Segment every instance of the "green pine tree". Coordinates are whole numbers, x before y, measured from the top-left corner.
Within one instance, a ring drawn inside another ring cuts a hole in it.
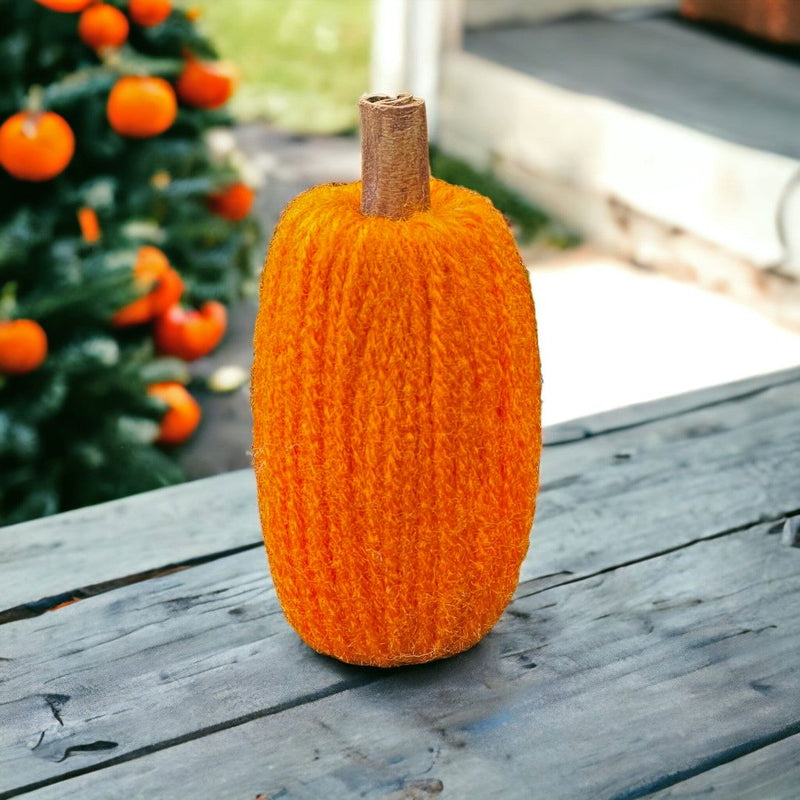
[[[34,319],[46,333],[49,353],[41,365],[25,374],[0,373],[0,524],[7,524],[180,481],[183,477],[170,451],[155,443],[166,406],[146,392],[153,382],[188,380],[187,364],[176,358],[157,355],[150,323],[115,328],[111,321],[114,313],[149,290],[134,280],[133,269],[140,246],[160,247],[184,281],[183,305],[195,307],[212,298],[230,304],[251,281],[257,229],[251,218],[234,222],[210,211],[207,197],[240,180],[235,154],[219,155],[209,147],[209,133],[232,123],[225,110],[204,110],[180,102],[176,120],[165,133],[145,138],[124,137],[113,130],[105,113],[109,92],[121,75],[149,75],[175,82],[189,53],[200,59],[216,59],[214,49],[188,14],[176,8],[162,24],[146,27],[130,22],[128,39],[121,47],[97,53],[78,36],[79,13],[60,13],[32,0],[0,0],[0,122],[36,105],[62,116],[74,133],[75,153],[64,172],[47,181],[19,180],[0,168],[0,362],[3,346],[3,326],[16,319]],[[81,233],[80,210],[93,210],[102,234],[97,242]],[[127,14],[124,0],[107,0],[108,4]]]

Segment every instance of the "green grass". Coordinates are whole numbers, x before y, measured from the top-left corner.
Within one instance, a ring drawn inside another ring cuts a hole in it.
[[[337,133],[354,130],[357,124],[357,100],[368,88],[369,53],[371,32],[371,0],[200,0],[193,3],[204,11],[201,21],[223,57],[234,62],[242,74],[242,83],[232,104],[232,111],[242,120],[267,119],[283,128],[300,133]]]

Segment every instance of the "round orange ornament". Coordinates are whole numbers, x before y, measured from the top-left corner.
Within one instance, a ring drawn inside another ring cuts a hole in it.
[[[225,62],[211,61],[203,61],[190,56],[186,61],[184,68],[176,84],[178,96],[185,104],[199,108],[214,109],[219,107],[226,103],[233,93],[238,79],[236,70],[233,66]]]
[[[77,213],[78,221],[82,236],[85,242],[92,244],[100,240],[102,233],[96,212],[90,207],[81,207]]]
[[[165,382],[151,385],[148,389],[148,394],[159,398],[168,405],[168,409],[161,421],[157,442],[165,444],[180,444],[187,440],[194,432],[199,424],[202,414],[199,404],[187,390],[178,382]]]
[[[195,360],[211,352],[220,342],[227,327],[227,313],[224,305],[216,301],[208,301],[198,310],[185,310],[176,304],[156,319],[154,329],[154,339],[160,353],[178,357],[187,361]]]
[[[177,100],[172,86],[160,77],[126,76],[118,80],[110,92],[107,105],[107,116],[112,128],[121,135],[136,138],[145,138],[158,135],[170,128],[177,114]]]
[[[70,13],[79,12],[87,8],[95,0],[35,0],[41,5],[55,11]]]
[[[152,27],[160,24],[168,18],[172,10],[172,3],[168,0],[129,0],[128,7],[129,14],[132,20],[139,25],[146,27]]]
[[[13,176],[22,180],[37,182],[49,180],[61,173],[71,161],[75,147],[74,135],[69,125],[60,115],[50,112],[23,111],[16,114],[6,120],[0,128],[0,164]]]
[[[78,25],[78,33],[83,42],[97,51],[107,47],[119,47],[127,40],[129,32],[129,24],[125,15],[118,9],[106,3],[101,2],[87,8],[81,15]]]
[[[13,374],[23,374],[33,371],[41,365],[47,356],[48,346],[47,337],[43,329],[36,321],[27,319],[0,322],[0,373]]]
[[[255,196],[255,190],[243,183],[239,182],[233,184],[221,192],[210,195],[208,199],[208,205],[211,211],[218,215],[235,222],[243,220],[250,212]]]
[[[134,268],[134,280],[145,290],[150,287],[148,293],[118,310],[112,318],[112,324],[116,327],[125,327],[144,323],[161,314],[180,299],[183,292],[183,282],[179,274],[173,269],[164,253],[156,247],[147,245],[140,248]]]

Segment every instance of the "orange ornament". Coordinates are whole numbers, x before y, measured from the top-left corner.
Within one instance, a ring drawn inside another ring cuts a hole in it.
[[[156,319],[154,329],[154,339],[160,353],[178,357],[187,361],[195,360],[211,352],[220,342],[227,327],[227,313],[224,305],[216,301],[208,301],[198,310],[185,310],[176,304]]]
[[[255,196],[255,190],[243,183],[239,182],[233,184],[221,192],[210,195],[208,199],[208,205],[211,210],[218,215],[235,222],[243,220],[250,212]]]
[[[16,114],[6,120],[0,128],[0,164],[12,175],[21,180],[36,182],[49,180],[61,173],[71,161],[75,147],[74,135],[68,123],[59,115],[52,112],[23,111]]]
[[[70,13],[79,12],[87,8],[95,0],[35,0],[41,5],[55,11]]]
[[[129,32],[129,24],[125,15],[118,9],[106,3],[101,2],[86,8],[81,15],[78,25],[78,33],[83,42],[93,49],[98,51],[107,47],[119,47],[127,40]]]
[[[121,135],[136,138],[144,138],[158,135],[170,128],[177,114],[177,100],[172,86],[162,78],[153,77],[127,76],[118,80],[110,92],[107,105],[107,116],[112,128]]]
[[[172,3],[168,0],[129,0],[128,7],[128,11],[131,18],[135,23],[145,27],[152,27],[160,24],[168,18],[172,10]]]
[[[202,414],[199,404],[187,390],[178,382],[165,382],[151,385],[148,389],[148,394],[160,399],[168,405],[168,409],[161,421],[157,442],[165,444],[180,444],[187,440],[194,432],[199,424]]]
[[[534,516],[541,444],[541,379],[534,308],[528,275],[506,220],[485,196],[429,178],[425,114],[422,101],[403,96],[362,100],[363,182],[319,186],[299,196],[286,207],[273,236],[261,281],[252,373],[253,455],[263,533],[275,588],[289,623],[313,649],[351,663],[386,667],[445,658],[475,645],[497,621],[515,591]]]
[[[88,243],[95,243],[101,239],[101,230],[96,213],[91,207],[81,207],[77,213],[79,225],[83,239]]]
[[[191,56],[186,60],[184,68],[176,84],[178,96],[186,105],[207,109],[215,109],[226,103],[233,93],[238,79],[236,69],[228,63],[216,61],[203,61]]]
[[[36,321],[28,319],[0,322],[0,373],[13,374],[22,374],[30,372],[38,368],[45,360],[48,350],[47,336],[41,326]]]
[[[164,253],[156,247],[146,245],[140,248],[134,268],[134,279],[144,292],[149,289],[147,294],[133,301],[116,312],[112,318],[112,324],[116,327],[125,327],[144,323],[161,314],[180,299],[183,292],[183,282],[179,274],[173,269]]]

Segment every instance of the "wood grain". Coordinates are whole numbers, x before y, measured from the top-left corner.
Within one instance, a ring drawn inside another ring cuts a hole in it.
[[[52,662],[34,663],[45,617],[4,627],[24,626],[23,655],[6,687],[20,739],[0,768],[7,793],[45,775],[73,777],[30,794],[37,799],[158,797],[162,798],[283,797],[295,799],[428,796],[528,798],[634,798],[658,790],[800,730],[800,675],[795,664],[800,642],[800,551],[782,548],[770,525],[760,525],[545,592],[524,584],[512,606],[485,641],[464,655],[421,667],[387,671],[351,669],[309,652],[279,628],[273,599],[255,584],[256,576],[227,589],[236,562],[255,557],[251,552],[212,563],[145,586],[141,584],[64,609],[60,623],[50,622]],[[189,595],[198,587],[178,584],[224,568],[229,570],[197,597]],[[83,654],[62,652],[79,633]],[[79,749],[97,742],[116,743],[114,750]]]

